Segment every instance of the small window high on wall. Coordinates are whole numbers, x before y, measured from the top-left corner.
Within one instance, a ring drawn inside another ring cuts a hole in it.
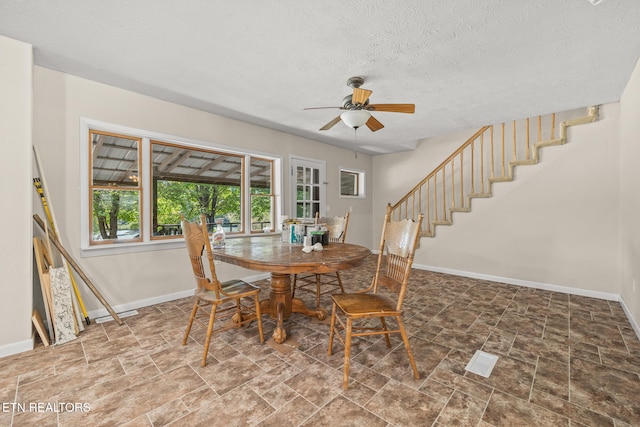
[[[365,198],[365,175],[364,171],[361,171],[349,169],[340,169],[340,196],[346,198],[350,197],[361,198]]]

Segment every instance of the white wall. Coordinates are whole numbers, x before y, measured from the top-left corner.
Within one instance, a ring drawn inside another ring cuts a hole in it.
[[[619,264],[620,254],[618,229],[619,225],[619,187],[618,104],[601,108],[601,120],[596,123],[569,128],[569,143],[563,146],[544,148],[539,165],[517,167],[515,182],[493,184],[493,198],[472,200],[472,213],[454,213],[452,227],[437,227],[435,238],[423,238],[415,259],[417,265],[431,269],[481,277],[503,278],[515,283],[571,288],[575,291],[585,290],[594,295],[614,297],[620,293]],[[421,141],[416,152],[374,157],[374,230],[384,215],[382,200],[395,203],[401,195],[427,174],[477,129],[464,133]],[[401,170],[406,172],[406,178],[399,186],[393,176]]]
[[[341,199],[338,195],[338,167],[347,167],[366,171],[368,178],[367,189],[371,189],[371,156],[360,154],[355,160],[353,152],[290,135],[203,112],[40,67],[34,67],[34,141],[42,157],[50,195],[63,243],[112,307],[118,309],[140,301],[151,301],[157,297],[191,292],[194,287],[190,265],[183,249],[84,258],[80,257],[80,176],[84,172],[80,170],[80,119],[85,118],[212,143],[258,150],[282,156],[287,172],[289,154],[326,161],[327,177],[327,202],[331,208],[330,214],[344,214],[351,205],[353,211],[349,227],[348,241],[371,247],[370,227],[372,212],[372,199],[370,195],[365,199]],[[218,276],[221,280],[260,274],[222,263],[218,267]],[[85,286],[80,286],[87,311],[102,309],[101,305]],[[35,212],[41,207],[34,193]],[[288,174],[285,174],[285,195],[288,189]],[[290,206],[287,198],[284,207]]]
[[[621,225],[620,229],[621,261],[621,295],[626,305],[638,323],[640,323],[640,169],[638,165],[640,158],[640,61],[631,76],[620,102],[620,138],[621,142],[620,157],[620,184],[621,190],[620,211]]]
[[[24,351],[32,348],[33,342],[31,338],[32,284],[32,242],[31,193],[35,190],[32,184],[31,165],[32,91],[32,49],[30,45],[0,36],[0,109],[0,158],[2,162],[0,169],[0,186],[2,197],[0,204],[0,223],[4,225],[0,245],[0,270],[2,274],[0,289],[0,333],[0,356]]]

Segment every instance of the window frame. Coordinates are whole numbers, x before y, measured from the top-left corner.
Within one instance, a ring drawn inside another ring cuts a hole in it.
[[[154,188],[153,163],[154,143],[162,146],[204,153],[236,158],[240,160],[241,178],[238,186],[240,189],[240,213],[241,219],[239,231],[226,230],[226,235],[244,235],[246,221],[242,221],[245,215],[243,214],[246,201],[245,192],[245,181],[244,177],[247,171],[245,165],[248,158],[253,158],[253,156],[248,156],[245,154],[232,153],[214,148],[210,148],[206,149],[199,147],[188,146],[184,144],[178,144],[156,139],[150,139],[150,148],[149,170],[151,185],[149,189],[151,206],[151,227],[154,227],[154,213],[155,209],[154,202],[155,193]],[[150,234],[150,240],[177,239],[178,237],[171,235],[156,235],[151,229]]]
[[[340,167],[338,172],[339,190],[339,198],[362,199],[366,199],[366,172],[362,170],[359,170],[351,168]],[[357,195],[342,195],[343,177],[343,172],[357,176]]]
[[[124,126],[81,117],[80,123],[81,189],[80,193],[81,213],[80,253],[84,257],[150,251],[184,247],[184,238],[180,236],[172,238],[160,238],[152,236],[151,230],[152,226],[151,155],[152,141],[198,150],[210,151],[243,157],[243,176],[241,184],[241,216],[243,224],[243,232],[230,234],[230,238],[251,236],[264,230],[253,231],[251,224],[250,166],[252,157],[272,161],[271,177],[272,219],[272,232],[278,232],[278,219],[283,211],[282,189],[283,183],[283,159],[281,155],[249,149],[240,149],[226,145]],[[91,244],[91,223],[93,215],[90,209],[92,171],[90,157],[92,151],[90,137],[92,131],[111,134],[140,140],[139,155],[139,179],[138,183],[140,190],[140,238],[135,241],[114,240]]]
[[[141,171],[141,163],[142,139],[131,135],[102,131],[91,129],[88,136],[88,143],[91,147],[88,151],[89,173],[89,212],[90,218],[88,222],[89,230],[89,245],[109,245],[118,242],[118,239],[92,240],[93,231],[94,190],[112,190],[137,192],[138,196],[138,219],[140,235],[136,238],[131,239],[127,239],[127,243],[142,242],[143,238],[142,234],[144,218],[144,211],[142,206],[143,194],[143,189],[139,178]],[[137,185],[118,185],[114,183],[104,184],[96,184],[93,172],[94,154],[93,142],[91,138],[92,134],[97,134],[108,137],[123,137],[137,142],[136,154],[137,172],[138,176],[137,181]]]
[[[249,234],[266,233],[274,232],[278,231],[278,224],[281,210],[277,210],[277,193],[275,189],[276,163],[272,158],[260,157],[262,156],[254,155],[248,159],[248,170],[249,172],[246,177],[248,191],[247,190],[248,197],[247,204],[249,223]],[[261,193],[253,193],[251,183],[252,176],[251,171],[252,166],[251,161],[255,159],[271,163],[270,164],[270,169],[271,183],[269,193],[259,194]],[[270,214],[271,220],[270,225],[267,232],[264,226],[256,230],[253,230],[253,215],[252,211],[254,198],[259,198],[270,198],[270,202],[271,210]]]

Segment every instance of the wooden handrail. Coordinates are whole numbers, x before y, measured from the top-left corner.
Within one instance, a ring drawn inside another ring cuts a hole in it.
[[[550,114],[543,125],[543,116],[512,121],[511,144],[507,143],[506,123],[499,124],[501,133],[499,141],[494,144],[494,125],[484,126],[478,130],[399,200],[393,205],[389,204],[388,209],[393,219],[415,219],[420,213],[424,214],[422,236],[434,236],[436,225],[451,225],[453,211],[470,211],[470,200],[474,197],[489,197],[491,193],[491,183],[498,181],[508,181],[513,179],[513,168],[518,165],[538,163],[538,148],[549,145],[565,144],[567,135],[565,127],[597,121],[598,107],[588,107],[588,115],[575,119],[569,119],[560,123],[560,135],[556,138],[556,113]],[[532,119],[537,120],[537,138],[531,138],[530,132],[535,132],[529,124]],[[496,175],[496,161],[500,162],[499,175]],[[550,140],[542,139],[548,128]],[[485,133],[488,133],[487,140],[485,144]]]
[[[446,166],[452,158],[453,159],[461,151],[474,141],[473,140],[481,134],[491,126],[485,126],[480,129],[461,146],[449,156],[441,163],[426,177],[411,190],[401,199],[397,203],[391,207],[392,211],[396,209],[398,205],[407,200],[410,195],[415,192],[438,172]]]

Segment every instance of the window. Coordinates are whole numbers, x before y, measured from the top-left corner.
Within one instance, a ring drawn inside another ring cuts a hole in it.
[[[273,184],[273,161],[268,159],[263,159],[252,156],[250,167],[250,184],[251,216],[252,232],[257,231],[275,231],[275,196]]]
[[[136,138],[102,132],[92,132],[90,136],[91,146],[90,164],[91,168],[90,196],[91,228],[90,234],[92,243],[111,243],[115,241],[140,241],[140,226],[141,218],[140,211],[141,189],[139,181],[140,159],[140,138]]]
[[[179,215],[183,214],[190,220],[197,220],[201,213],[205,214],[211,230],[219,222],[230,236],[275,231],[279,213],[276,188],[280,185],[280,158],[234,150],[224,147],[209,147],[204,144],[113,125],[97,124],[86,122],[88,141],[86,153],[89,180],[83,192],[83,225],[83,249],[111,249],[136,246],[143,247],[153,243],[168,243],[182,237]]]
[[[204,213],[211,228],[219,221],[227,233],[243,233],[242,210],[242,185],[244,156],[188,147],[151,140],[152,224],[152,238],[162,238],[181,235],[180,224],[180,213],[189,219],[198,218],[200,214]]]
[[[365,198],[365,173],[362,171],[342,169],[340,171],[340,197],[354,197]]]

